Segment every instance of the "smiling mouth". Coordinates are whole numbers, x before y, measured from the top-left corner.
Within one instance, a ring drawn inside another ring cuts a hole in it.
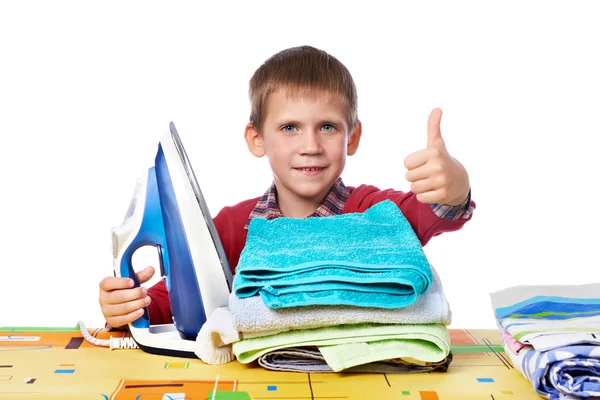
[[[327,167],[297,167],[293,169],[295,169],[301,171],[307,171],[305,172],[314,171],[320,171],[325,169]]]

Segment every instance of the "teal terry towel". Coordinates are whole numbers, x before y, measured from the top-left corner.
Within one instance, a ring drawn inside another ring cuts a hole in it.
[[[354,213],[303,219],[281,217],[273,220],[254,218],[249,226],[246,244],[241,254],[234,280],[234,290],[237,297],[244,298],[259,294],[267,307],[276,308],[316,305],[344,305],[364,307],[399,308],[412,304],[429,286],[432,279],[432,273],[421,244],[412,228],[396,204],[388,199],[371,207],[363,213]]]

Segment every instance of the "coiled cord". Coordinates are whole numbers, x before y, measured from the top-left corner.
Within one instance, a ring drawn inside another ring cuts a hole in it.
[[[95,338],[89,334],[84,322],[80,320],[77,324],[78,325],[83,336],[88,342],[98,346],[108,347],[112,350],[117,349],[135,349],[139,348],[135,342],[132,337],[115,338],[111,335],[109,340],[104,340]]]

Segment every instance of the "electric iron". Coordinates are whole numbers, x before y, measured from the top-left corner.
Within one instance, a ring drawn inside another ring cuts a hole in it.
[[[197,334],[206,320],[216,308],[227,306],[232,283],[232,274],[220,240],[183,145],[172,121],[159,143],[153,166],[147,169],[137,183],[132,201],[121,226],[112,228],[114,276],[134,279],[136,288],[139,284],[132,263],[132,256],[135,250],[144,245],[151,245],[157,249],[161,272],[169,295],[174,324],[150,325],[147,307],[141,317],[129,324],[131,336],[141,349],[149,353],[180,357],[195,358],[194,345]]]

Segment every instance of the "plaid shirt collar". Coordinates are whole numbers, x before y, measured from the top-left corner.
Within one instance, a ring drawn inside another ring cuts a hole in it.
[[[324,217],[342,214],[346,202],[350,194],[350,190],[345,186],[340,176],[334,183],[325,199],[321,204],[309,217]],[[253,218],[262,218],[270,220],[283,216],[277,205],[276,190],[274,181],[270,187],[259,199],[256,205],[250,214],[244,228],[247,230],[250,223]]]

